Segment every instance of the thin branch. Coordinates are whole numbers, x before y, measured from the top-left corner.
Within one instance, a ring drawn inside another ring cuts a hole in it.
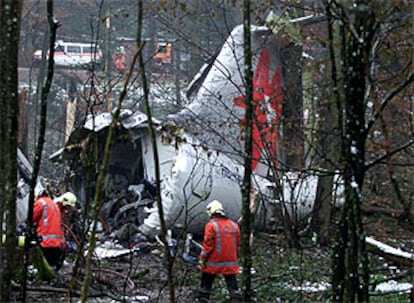
[[[368,123],[366,130],[367,133],[372,128],[379,116],[392,99],[394,97],[398,94],[404,89],[411,83],[414,82],[414,72],[411,72],[403,82],[399,83],[399,85],[395,87],[381,100],[379,109],[374,114],[373,116]]]
[[[406,149],[409,147],[414,145],[414,140],[411,140],[406,143],[390,151],[384,155],[365,165],[364,170],[365,168],[365,171],[369,170],[369,169],[379,163],[380,163],[387,158],[392,156],[392,155],[396,154],[401,151]]]

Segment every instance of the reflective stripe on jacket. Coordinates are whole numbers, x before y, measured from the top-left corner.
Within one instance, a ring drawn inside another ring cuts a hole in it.
[[[238,254],[240,247],[240,230],[238,225],[229,218],[216,215],[205,226],[203,243],[202,246],[202,250],[199,257],[202,260],[206,261],[206,266],[201,270],[211,274],[235,274],[239,273]]]
[[[66,243],[61,223],[61,214],[59,209],[55,202],[51,199],[46,196],[42,196],[35,202],[33,210],[33,222],[37,224],[37,234],[43,238],[40,244],[41,247],[59,247],[64,248],[66,245]]]

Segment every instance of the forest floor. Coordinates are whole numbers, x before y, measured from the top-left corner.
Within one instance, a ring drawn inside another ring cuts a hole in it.
[[[254,292],[255,302],[330,302],[329,291],[331,268],[331,247],[321,247],[317,245],[309,245],[304,249],[288,248],[283,234],[269,233],[257,233],[252,247],[253,263],[252,288]],[[166,265],[163,249],[156,241],[138,252],[115,258],[93,262],[94,273],[87,302],[100,303],[126,302],[130,303],[147,302],[169,302]],[[407,223],[402,223],[396,218],[383,215],[372,215],[363,218],[366,235],[409,253],[414,253],[414,231],[412,226]],[[29,288],[27,302],[81,302],[75,293],[70,300],[65,300],[66,289],[72,272],[70,262],[61,271],[61,281],[49,283],[34,281]],[[200,274],[195,265],[183,261],[178,250],[178,256],[174,263],[175,301],[179,303],[195,302]],[[382,258],[370,253],[369,257],[372,282],[378,284],[382,281],[395,281],[395,283],[412,283],[414,274],[410,268],[398,266]],[[410,294],[386,294],[376,292],[373,285],[371,302],[410,302]],[[219,278],[215,282],[210,302],[229,302],[223,279]],[[80,281],[75,288],[79,292],[81,288]]]

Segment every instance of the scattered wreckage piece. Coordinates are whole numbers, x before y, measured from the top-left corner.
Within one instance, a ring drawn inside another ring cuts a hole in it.
[[[18,170],[17,174],[18,182],[17,186],[16,205],[16,223],[19,224],[25,223],[27,219],[29,200],[30,183],[32,176],[33,168],[30,162],[21,150],[20,148],[17,148],[17,160]],[[45,178],[39,175],[36,187],[44,187],[47,182]]]
[[[140,248],[139,247],[130,249],[125,248],[121,245],[108,242],[101,245],[98,245],[95,247],[94,256],[95,259],[100,260],[114,258],[125,256],[136,252],[140,252]]]
[[[145,214],[147,210],[145,209],[152,205],[154,201],[150,199],[145,199],[139,201],[128,204],[120,208],[115,215],[113,219],[114,223],[113,224],[114,228],[119,228],[124,225],[128,223],[139,223],[137,224],[143,223],[146,216]],[[140,209],[145,208],[142,210]]]

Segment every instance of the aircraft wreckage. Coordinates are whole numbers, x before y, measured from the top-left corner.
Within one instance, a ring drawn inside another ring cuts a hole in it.
[[[243,119],[245,114],[243,73],[244,69],[243,26],[237,26],[232,32],[213,62],[203,67],[190,86],[188,92],[189,104],[175,114],[168,116],[162,121],[154,121],[156,128],[156,142],[160,161],[161,183],[160,190],[165,218],[168,227],[202,235],[204,224],[208,219],[205,210],[207,203],[214,199],[222,201],[229,216],[235,220],[241,217],[241,185],[244,173],[243,160],[244,141],[243,136]],[[297,192],[283,183],[298,177],[287,174],[278,179],[273,172],[283,154],[277,140],[284,135],[278,126],[285,100],[283,85],[286,81],[283,71],[281,57],[293,44],[265,27],[251,26],[254,79],[254,107],[257,118],[253,127],[254,140],[252,166],[253,170],[252,185],[260,194],[256,223],[257,228],[265,227],[272,205],[277,205],[281,200],[295,196],[303,214],[311,212],[316,188],[316,177],[308,177]],[[110,229],[116,229],[128,223],[134,224],[139,232],[151,238],[160,233],[159,215],[151,191],[151,183],[155,180],[153,150],[149,134],[147,116],[139,111],[123,110],[116,131],[105,191],[106,196],[102,211]],[[97,156],[92,161],[102,160],[106,136],[112,120],[112,113],[103,113],[87,119],[83,126],[73,131],[61,155],[71,171],[71,187],[81,201],[85,201],[88,170],[90,166],[92,141],[97,142]],[[126,197],[133,192],[132,199]]]

